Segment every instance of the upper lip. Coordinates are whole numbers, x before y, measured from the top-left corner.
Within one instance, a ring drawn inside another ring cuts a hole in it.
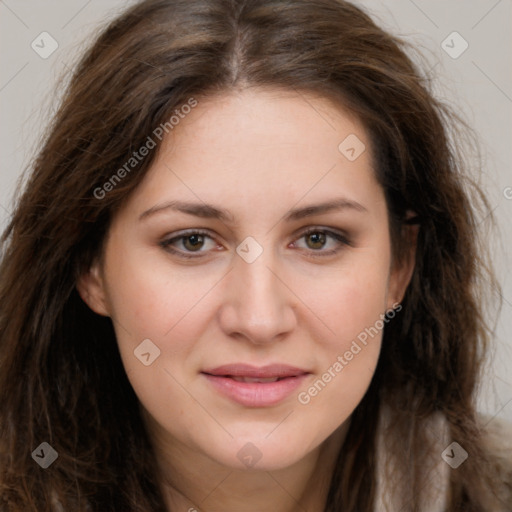
[[[215,376],[230,376],[241,377],[266,378],[279,377],[277,378],[294,377],[310,373],[303,369],[296,367],[283,364],[274,364],[258,367],[241,363],[236,363],[234,364],[228,364],[210,369],[203,370],[202,373],[203,373]]]

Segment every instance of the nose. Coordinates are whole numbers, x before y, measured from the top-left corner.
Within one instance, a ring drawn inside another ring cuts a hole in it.
[[[291,290],[287,279],[270,250],[264,250],[255,262],[249,263],[235,255],[232,271],[228,273],[222,305],[220,309],[219,319],[222,330],[229,336],[247,340],[258,345],[268,344],[283,338],[288,333],[292,332],[296,325],[296,314],[297,298]]]

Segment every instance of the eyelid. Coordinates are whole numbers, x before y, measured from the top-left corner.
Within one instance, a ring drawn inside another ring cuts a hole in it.
[[[337,239],[341,239],[345,243],[352,246],[351,237],[346,231],[326,227],[318,226],[312,226],[303,230],[299,230],[296,236],[296,237],[300,238],[304,236],[312,233],[321,232],[326,234],[333,235]]]
[[[295,236],[295,240],[299,240],[311,233],[324,233],[337,241],[337,247],[333,249],[327,250],[299,249],[307,252],[309,257],[316,258],[325,258],[336,255],[338,253],[346,246],[353,247],[353,244],[349,235],[345,232],[321,226],[311,226],[301,231]]]
[[[215,241],[215,239],[212,235],[210,231],[205,229],[199,228],[191,228],[184,230],[173,233],[171,237],[165,238],[158,244],[167,251],[171,253],[179,256],[186,259],[200,258],[202,255],[207,253],[207,251],[198,251],[197,254],[192,251],[186,252],[188,251],[177,250],[171,247],[172,243],[179,240],[195,234],[210,238]]]
[[[341,250],[343,245],[352,247],[351,237],[345,232],[321,226],[309,226],[294,233],[294,242],[312,233],[323,233],[335,239],[340,245],[335,249],[328,250],[300,249],[307,252],[314,257],[323,257],[333,255]],[[214,241],[219,245],[215,237],[209,230],[200,228],[190,228],[172,234],[171,238],[166,238],[159,243],[164,249],[185,259],[201,258],[210,251],[196,251],[198,252],[188,251],[176,250],[171,247],[171,243],[195,234],[209,238]]]

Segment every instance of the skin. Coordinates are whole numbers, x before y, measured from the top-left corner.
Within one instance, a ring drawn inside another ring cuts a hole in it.
[[[82,298],[95,312],[112,318],[124,367],[142,406],[143,416],[161,468],[161,482],[170,508],[181,510],[290,512],[298,509],[322,511],[336,454],[342,444],[352,414],[370,384],[379,355],[382,330],[306,405],[298,402],[298,393],[311,387],[348,349],[363,329],[373,326],[384,312],[400,302],[413,272],[414,250],[399,268],[392,264],[387,210],[383,190],[374,177],[369,138],[359,121],[326,99],[309,94],[259,88],[205,98],[168,134],[153,166],[112,222],[101,257],[77,283]],[[259,366],[281,362],[312,372],[300,388],[278,404],[267,407],[245,407],[218,393],[200,372],[205,369],[237,361]],[[172,200],[206,203],[228,210],[233,220],[202,218],[167,208],[139,219],[143,212]],[[288,211],[342,197],[360,204],[365,210],[347,207],[292,221],[283,220]],[[176,237],[185,229],[205,229],[210,235],[202,239],[177,239],[171,247],[182,253],[201,254],[195,259],[185,259],[163,247],[160,242]],[[349,161],[337,148],[349,134],[356,134],[367,148],[355,161]],[[148,337],[162,351],[149,367],[134,357],[134,349]],[[264,250],[254,262],[248,264],[235,250],[250,235]],[[252,467],[246,467],[236,455],[248,442],[256,446],[262,458]],[[349,245],[332,238],[302,234],[310,227],[347,234]],[[318,256],[336,248],[336,254]]]

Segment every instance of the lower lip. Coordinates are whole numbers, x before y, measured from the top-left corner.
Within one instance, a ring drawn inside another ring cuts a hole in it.
[[[261,383],[256,382],[250,383],[236,381],[230,377],[218,376],[203,374],[208,380],[221,394],[242,405],[249,407],[265,407],[277,404],[292,394],[303,382],[308,375],[306,374],[294,377],[287,377],[275,382]]]

